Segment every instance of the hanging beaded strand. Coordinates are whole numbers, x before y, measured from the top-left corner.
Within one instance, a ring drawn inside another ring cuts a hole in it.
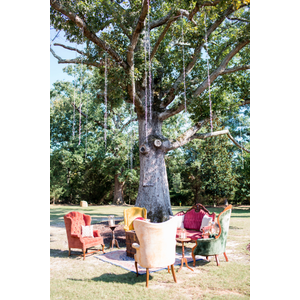
[[[147,26],[148,31],[147,38],[148,56],[149,57],[148,60],[149,69],[148,73],[149,79],[149,111],[149,119],[152,120],[152,94],[151,96],[152,88],[152,81],[151,62],[151,49],[150,30],[150,0],[148,0],[148,28]]]
[[[147,80],[147,75],[148,77],[147,68],[147,36],[146,38],[147,32],[145,31],[144,43],[144,47],[145,63],[145,130],[146,140],[146,144],[148,144],[148,136],[147,119],[148,112],[147,108],[148,104],[147,102],[148,94],[147,89],[148,91]]]
[[[243,155],[243,151],[241,148],[241,153],[242,167],[240,168],[244,169],[244,162]],[[241,122],[240,124],[240,133],[241,143],[240,141],[241,145],[242,147],[242,141],[241,126]]]
[[[212,105],[211,96],[210,81],[209,64],[209,59],[208,44],[207,37],[206,20],[206,13],[204,9],[204,16],[205,34],[205,40],[207,56],[207,71],[208,81],[209,97],[210,115],[210,120],[211,132],[213,132],[212,114]]]
[[[81,143],[81,116],[82,100],[82,65],[83,57],[81,54],[81,63],[80,80],[81,89],[80,92],[80,98],[79,115],[79,141],[78,145],[82,144]],[[82,27],[82,43],[83,41],[84,30]]]
[[[183,77],[184,89],[184,93],[185,109],[185,113],[187,112],[186,103],[186,80],[185,76],[186,78],[185,65],[185,60],[184,43],[184,38],[183,21],[183,15],[181,11],[181,19],[182,23],[181,21],[182,37],[182,53],[183,59],[182,57],[183,63]]]
[[[105,53],[105,80],[104,95],[105,105],[104,122],[104,134],[105,146],[105,150],[106,152],[107,138],[107,132],[106,134],[107,126],[107,53]]]
[[[85,151],[85,159],[87,158],[87,154],[88,140],[88,97],[86,100],[86,141],[85,146],[86,144]]]
[[[74,87],[73,104],[73,118],[72,135],[72,139],[76,138],[75,137],[75,108],[76,102],[75,104],[76,90],[76,82],[75,84],[76,78],[76,66],[75,64],[74,73]],[[77,59],[77,45],[76,47],[76,51],[75,62]]]

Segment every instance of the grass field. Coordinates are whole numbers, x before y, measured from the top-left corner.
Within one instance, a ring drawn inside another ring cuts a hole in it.
[[[226,252],[230,262],[226,262],[224,257],[220,255],[220,264],[218,268],[213,258],[209,264],[205,261],[197,261],[193,272],[184,267],[178,274],[179,266],[175,266],[177,285],[173,280],[172,276],[164,270],[150,274],[149,288],[145,288],[145,274],[138,277],[135,274],[124,269],[101,261],[93,256],[89,256],[83,261],[82,257],[76,256],[68,257],[68,248],[63,216],[70,211],[79,211],[91,215],[93,224],[105,220],[110,213],[122,219],[125,206],[91,206],[84,208],[77,206],[50,206],[50,299],[57,299],[178,299],[250,299],[250,253],[246,248],[250,241],[250,207],[234,207],[231,216]],[[177,207],[171,207],[174,214],[181,210],[186,211],[189,207]],[[224,208],[217,207],[208,209],[218,215]],[[181,245],[177,244],[176,251],[181,253]],[[193,245],[187,244],[186,251],[190,251]],[[109,252],[107,244],[104,251]]]

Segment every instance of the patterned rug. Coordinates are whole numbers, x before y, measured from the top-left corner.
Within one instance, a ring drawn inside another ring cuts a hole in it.
[[[107,253],[100,255],[93,256],[105,262],[111,263],[111,264],[119,266],[129,271],[136,273],[135,265],[135,261],[134,258],[128,257],[126,254],[126,249],[122,250],[118,250]],[[181,253],[176,253],[175,260],[175,264],[173,265],[181,265],[181,261],[182,255]],[[192,254],[187,251],[185,251],[185,259],[186,257],[188,263],[192,262],[193,260],[192,256],[190,255]],[[146,269],[141,267],[139,264],[138,267],[139,274],[146,274]],[[154,272],[156,272],[167,268],[154,268],[149,270],[149,273]],[[196,257],[196,260],[202,260],[202,258]],[[192,264],[189,264],[190,267],[192,267]],[[183,268],[186,267],[184,263]]]

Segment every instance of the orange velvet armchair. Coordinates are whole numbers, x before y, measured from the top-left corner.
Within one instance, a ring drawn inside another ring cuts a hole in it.
[[[103,238],[101,235],[99,230],[93,230],[93,237],[82,237],[82,226],[90,226],[91,222],[91,216],[83,214],[82,213],[73,211],[64,216],[64,219],[67,236],[68,241],[69,253],[69,257],[71,254],[71,248],[82,249],[83,253],[83,259],[85,259],[85,255],[88,248],[99,245],[102,245],[102,250],[104,254],[104,245]],[[97,251],[93,251],[92,254]],[[99,251],[101,250],[96,250]]]

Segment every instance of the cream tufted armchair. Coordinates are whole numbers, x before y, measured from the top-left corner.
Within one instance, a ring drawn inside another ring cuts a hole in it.
[[[138,264],[146,269],[146,287],[148,287],[149,279],[149,269],[160,267],[168,267],[168,273],[170,265],[171,267],[174,281],[177,282],[174,270],[176,247],[176,238],[177,222],[175,218],[174,218],[162,223],[152,223],[141,220],[134,220],[134,228],[140,244],[134,243],[131,246],[137,250],[135,256],[134,254],[136,271],[138,277]]]

